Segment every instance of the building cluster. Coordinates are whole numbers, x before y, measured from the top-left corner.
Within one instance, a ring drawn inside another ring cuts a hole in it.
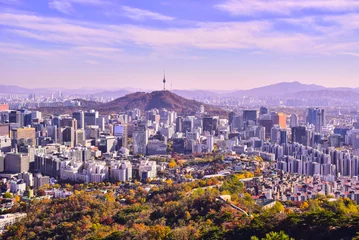
[[[104,115],[95,110],[85,111],[75,111],[71,114],[43,116],[42,112],[30,110],[9,110],[9,106],[5,104],[0,107],[0,177],[7,179],[3,184],[5,188],[14,193],[24,193],[28,187],[36,188],[59,181],[77,182],[128,181],[134,179],[145,180],[157,177],[157,170],[164,167],[148,158],[152,156],[167,157],[171,154],[210,154],[214,152],[226,155],[239,154],[258,156],[266,161],[273,162],[275,167],[283,172],[308,176],[327,176],[335,178],[342,176],[354,177],[359,175],[359,157],[355,154],[359,147],[359,125],[356,120],[346,121],[345,125],[327,121],[325,109],[308,108],[302,116],[282,112],[270,111],[266,106],[255,109],[245,109],[241,111],[229,113],[228,118],[208,115],[202,105],[193,115],[180,115],[176,112],[165,109],[152,109],[144,112],[139,109],[132,109],[118,114]]]

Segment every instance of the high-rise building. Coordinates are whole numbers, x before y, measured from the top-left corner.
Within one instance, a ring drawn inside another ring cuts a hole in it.
[[[287,144],[288,142],[287,131],[284,129],[280,129],[280,139],[279,144]]]
[[[299,126],[298,120],[298,116],[295,114],[291,114],[290,121],[290,127],[293,128],[291,127],[295,127]]]
[[[77,129],[75,132],[75,145],[83,145],[84,147],[85,143],[85,139],[86,140],[85,136],[85,132],[84,129]]]
[[[243,122],[246,123],[250,121],[254,121],[252,122],[257,123],[257,118],[258,118],[257,114],[258,116],[257,110],[244,110],[243,113]]]
[[[211,134],[210,136],[207,136],[207,146],[208,152],[212,152],[214,149],[214,138]]]
[[[309,124],[313,124],[315,127],[315,131],[317,132],[321,132],[322,128],[326,123],[325,117],[325,113],[324,109],[314,108],[309,108],[307,109],[306,122]]]
[[[293,127],[292,130],[292,141],[293,143],[296,142],[306,146],[308,145],[307,136],[307,129],[303,126],[299,126],[297,127]]]
[[[65,145],[69,147],[74,147],[75,143],[75,132],[73,128],[68,126],[64,127],[58,128],[58,140],[60,143]],[[76,125],[77,127],[77,124]]]
[[[183,133],[190,132],[192,131],[193,127],[193,118],[187,117],[182,121],[182,131]]]
[[[28,155],[15,153],[7,153],[5,156],[4,162],[5,172],[12,173],[17,173],[28,172],[30,167],[30,159]]]
[[[274,125],[279,125],[280,128],[286,128],[286,115],[283,113],[272,113],[272,120]]]
[[[99,116],[99,112],[94,110],[90,110],[90,111],[84,113],[84,123],[85,127],[88,126],[92,125],[96,125],[96,120]]]
[[[121,124],[119,125],[113,125],[113,134],[117,140],[117,146],[119,150],[121,147],[128,148],[128,128],[127,124]]]
[[[279,143],[280,139],[280,127],[277,125],[276,125],[272,127],[271,130],[271,142],[274,143]]]
[[[265,115],[260,116],[259,121],[259,125],[265,128],[265,138],[268,138],[268,140],[271,136],[271,130],[273,126],[274,126],[273,121],[270,115],[267,114]]]
[[[16,147],[14,146],[17,145],[21,142],[23,142],[29,145],[36,146],[36,135],[35,128],[32,128],[25,127],[21,128],[17,128],[11,129],[11,135],[12,143],[12,147]]]
[[[99,150],[103,153],[107,153],[114,152],[115,150],[116,144],[116,140],[114,136],[104,136],[106,137],[101,137],[99,140],[98,146]]]
[[[67,117],[65,118],[61,118],[59,124],[60,128],[69,127],[71,127],[75,132],[77,129],[78,125],[77,120],[71,117]]]
[[[233,119],[236,114],[234,112],[230,112],[229,115],[228,120],[229,118],[228,124],[231,125],[233,121]]]
[[[174,138],[173,141],[172,149],[173,147],[173,152],[177,153],[184,154],[185,150],[185,140],[182,138]]]
[[[267,107],[261,106],[263,107],[260,107],[259,115],[264,115],[269,114],[269,109]]]
[[[73,113],[72,116],[73,118],[77,120],[77,128],[80,129],[84,129],[85,125],[85,116],[83,111],[77,111]]]
[[[177,116],[176,123],[176,132],[182,132],[182,125],[183,119],[180,115],[178,118]]]
[[[203,120],[203,129],[204,133],[206,131],[210,133],[211,134],[212,134],[214,130],[215,134],[218,134],[218,127],[219,117],[215,116],[216,117],[204,117]]]
[[[134,128],[133,135],[133,154],[140,154],[145,155],[146,153],[146,149],[148,141],[148,131],[145,126],[138,126]]]

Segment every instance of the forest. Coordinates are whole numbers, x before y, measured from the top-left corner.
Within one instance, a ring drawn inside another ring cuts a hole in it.
[[[150,191],[146,191],[140,184],[136,184],[125,193],[118,193],[115,185],[109,184],[105,192],[98,186],[90,186],[83,184],[71,189],[74,194],[67,198],[35,200],[29,203],[20,202],[16,207],[28,214],[26,218],[9,227],[1,238],[5,239],[102,239],[106,240],[117,239],[254,239],[355,239],[359,230],[359,214],[358,207],[351,199],[343,198],[335,201],[328,197],[319,195],[315,199],[303,202],[278,202],[270,209],[262,209],[245,190],[244,186],[240,179],[246,177],[238,174],[222,178],[216,178],[196,181],[180,184],[173,184],[169,181],[158,187],[153,187]],[[217,199],[221,195],[230,195],[232,204],[240,207],[250,214],[248,216]]]

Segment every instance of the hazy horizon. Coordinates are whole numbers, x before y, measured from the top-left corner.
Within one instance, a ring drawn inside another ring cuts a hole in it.
[[[304,84],[315,84],[328,87],[359,87],[355,77],[359,74],[359,36],[355,33],[359,28],[359,2],[350,0],[314,1],[272,1],[250,0],[168,1],[156,0],[149,2],[133,0],[40,0],[36,1],[14,0],[0,0],[0,43],[1,73],[0,84],[13,85],[29,88],[65,88],[69,89],[86,88],[116,89],[123,88],[149,89],[153,90],[162,88],[163,69],[166,69],[167,88],[191,90],[195,89],[216,90],[244,90],[282,82],[298,81]]]

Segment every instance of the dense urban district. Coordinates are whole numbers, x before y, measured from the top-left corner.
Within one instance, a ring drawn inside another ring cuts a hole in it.
[[[359,112],[352,106],[348,107],[322,106],[314,107],[272,106],[264,105],[256,107],[251,104],[221,107],[186,99],[166,90],[145,94],[139,93],[114,100],[110,104],[67,99],[60,93],[51,96],[52,105],[20,106],[19,102],[36,102],[41,96],[30,95],[24,99],[12,96],[0,106],[0,176],[1,204],[0,227],[2,239],[226,239],[359,239]]]

